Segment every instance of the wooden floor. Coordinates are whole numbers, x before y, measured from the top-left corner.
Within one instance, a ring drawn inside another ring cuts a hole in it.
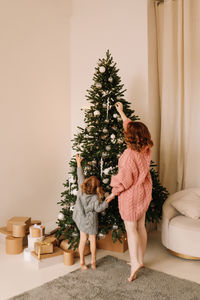
[[[78,268],[79,268],[79,261],[77,258],[75,264],[69,267],[68,267],[61,263],[56,265],[38,270],[30,263],[24,261],[23,254],[10,256],[5,254],[5,243],[0,239],[0,300],[4,300],[8,298],[33,288],[53,279],[66,274]],[[145,263],[146,267],[157,270],[182,278],[200,283],[200,261],[190,261],[173,256],[161,245],[160,238],[160,231],[154,231],[149,233],[148,238],[148,245],[145,257]],[[127,250],[125,253],[119,253],[102,250],[97,250],[97,259],[109,254],[125,260],[129,260],[129,255]],[[86,262],[90,263],[90,256],[86,256]]]

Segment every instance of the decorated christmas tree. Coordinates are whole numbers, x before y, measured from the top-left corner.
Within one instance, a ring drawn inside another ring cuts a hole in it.
[[[105,197],[110,194],[111,190],[109,183],[112,175],[117,173],[118,159],[125,149],[123,126],[122,121],[115,107],[115,102],[121,102],[123,105],[123,112],[133,121],[139,119],[131,108],[129,103],[124,98],[125,89],[118,74],[119,70],[116,65],[109,51],[107,51],[105,58],[99,60],[94,74],[92,87],[87,92],[88,108],[84,109],[85,117],[84,115],[85,128],[78,127],[78,133],[74,136],[72,148],[75,152],[80,154],[83,159],[82,165],[85,176],[89,177],[93,175],[97,176],[100,181],[105,193]],[[57,238],[61,240],[66,238],[71,248],[76,249],[79,243],[79,231],[72,218],[72,215],[78,191],[77,178],[77,168],[75,154],[69,162],[70,168],[67,180],[64,184],[65,190],[61,195],[61,199],[58,203],[62,207],[58,216],[58,225]],[[124,223],[119,214],[117,196],[105,211],[99,214],[99,231],[97,238],[102,239],[111,229],[113,242],[117,240],[121,241],[121,239],[125,232]],[[152,161],[150,173],[151,173],[153,184],[152,200],[146,216],[147,221],[158,222],[161,217],[163,203],[168,196],[167,190],[160,184],[157,171],[155,170],[156,165]]]

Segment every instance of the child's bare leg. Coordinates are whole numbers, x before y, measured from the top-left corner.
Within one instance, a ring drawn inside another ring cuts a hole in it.
[[[96,269],[96,235],[89,235],[90,244],[91,258],[91,265],[92,269]]]
[[[87,239],[87,234],[83,232],[80,232],[80,237],[79,250],[80,260],[81,268],[82,270],[86,270],[89,268],[85,265],[84,252],[85,246]]]

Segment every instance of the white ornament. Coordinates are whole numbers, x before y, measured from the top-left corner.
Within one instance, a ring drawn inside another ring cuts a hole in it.
[[[73,237],[77,237],[78,235],[78,233],[74,232],[72,234]]]
[[[113,140],[117,137],[113,134],[110,136],[112,140]]]
[[[61,220],[65,219],[64,218],[64,214],[63,213],[59,213],[58,215],[58,219]]]
[[[120,152],[119,154],[117,154],[118,159],[121,155]]]
[[[70,211],[73,211],[75,206],[73,205],[71,206],[70,207]]]
[[[104,73],[106,69],[105,68],[104,66],[101,66],[99,69],[100,72],[103,73]]]
[[[105,168],[107,169],[103,169],[105,170],[103,171],[105,175],[108,175],[110,170],[110,168]]]
[[[100,89],[102,88],[102,84],[97,82],[96,85],[97,88]]]
[[[116,97],[118,101],[119,100],[122,98],[119,96]]]
[[[107,115],[106,119],[108,119],[108,114],[110,107],[110,102],[108,98],[107,100]]]
[[[103,210],[101,213],[102,216],[105,216],[106,214],[105,210],[104,212]]]
[[[92,165],[96,165],[97,161],[96,163],[96,160],[93,160],[92,163]]]
[[[94,112],[94,116],[99,116],[100,114],[101,113],[97,110],[95,111]]]
[[[70,168],[70,171],[71,173],[75,171],[75,169],[72,165]]]
[[[106,235],[101,233],[99,233],[98,236],[99,239],[104,239]]]
[[[101,157],[100,166],[100,174],[102,178],[103,168],[103,159]]]
[[[112,83],[113,82],[113,78],[111,76],[110,78],[109,76],[108,81]]]
[[[77,190],[72,190],[71,194],[72,193],[75,197],[78,193],[78,191]]]
[[[106,178],[104,180],[103,178],[103,183],[106,184],[110,181],[108,180],[110,179]]]
[[[107,94],[104,90],[102,93],[103,96],[106,96]]]
[[[107,128],[104,128],[103,131],[104,133],[108,133],[108,132]]]
[[[118,114],[113,114],[114,119],[115,118],[118,118]]]
[[[114,230],[118,229],[118,225],[116,224],[114,224],[113,227]]]
[[[107,108],[107,104],[105,103],[103,103],[103,108]]]
[[[72,176],[70,176],[69,179],[69,183],[75,183],[76,181],[76,179]]]
[[[104,123],[105,121],[105,123],[109,123],[109,119],[105,119]]]
[[[87,166],[86,169],[86,171],[90,171],[91,170],[91,166]]]
[[[111,150],[111,146],[109,145],[107,145],[106,148],[107,151],[110,151]]]

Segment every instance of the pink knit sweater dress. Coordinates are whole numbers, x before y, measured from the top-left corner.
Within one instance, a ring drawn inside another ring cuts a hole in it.
[[[122,219],[125,221],[136,221],[140,219],[142,215],[146,212],[152,199],[152,185],[151,176],[149,170],[150,163],[151,159],[151,149],[141,152],[127,148],[123,153],[119,159],[118,164],[118,175],[112,176],[111,181],[112,193],[118,196],[119,211]],[[130,119],[126,119],[123,124],[125,130],[126,130],[128,123],[132,121]]]

